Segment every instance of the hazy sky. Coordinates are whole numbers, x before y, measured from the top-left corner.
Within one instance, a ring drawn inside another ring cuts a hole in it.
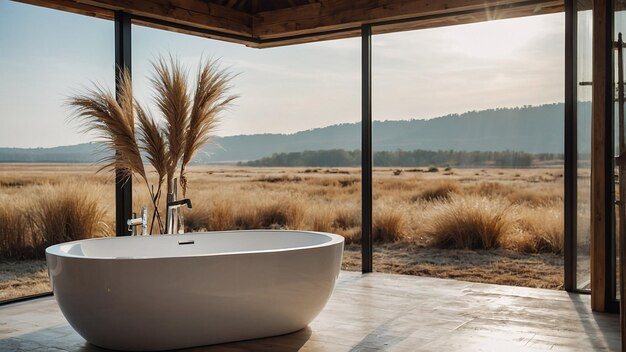
[[[480,109],[549,103],[563,101],[564,69],[564,15],[549,15],[375,36],[373,42],[374,118],[378,120],[425,118]],[[151,71],[149,60],[160,54],[175,54],[195,72],[194,66],[202,55],[221,58],[223,65],[239,75],[233,82],[235,92],[242,96],[224,117],[218,135],[226,135],[271,132],[287,133],[344,122],[360,121],[360,39],[356,38],[260,50],[238,45],[135,26],[133,30],[133,72],[135,91],[141,101],[150,102],[150,93],[147,78]],[[69,111],[63,106],[64,99],[95,81],[113,88],[113,22],[0,0],[0,146],[31,147],[66,145],[89,141],[91,137],[77,134],[76,126],[66,121]]]

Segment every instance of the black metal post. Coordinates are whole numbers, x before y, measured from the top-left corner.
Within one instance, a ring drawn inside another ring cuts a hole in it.
[[[577,15],[576,0],[565,0],[565,89],[564,128],[564,232],[564,289],[571,292],[577,289],[576,277],[577,259],[576,245],[577,241],[577,116]]]
[[[115,60],[116,68],[115,72],[116,78],[116,92],[118,88],[117,82],[122,70],[127,70],[130,74],[131,66],[131,15],[118,10],[115,14]],[[115,181],[116,203],[116,236],[126,236],[130,235],[126,223],[127,219],[130,219],[132,214],[132,180],[130,176],[126,176],[120,170],[116,170]]]
[[[361,235],[362,257],[362,273],[368,273],[373,271],[372,223],[372,188],[373,190],[372,179],[373,160],[372,151],[372,100],[371,39],[371,25],[365,25],[361,26],[362,46],[362,143],[362,220]]]

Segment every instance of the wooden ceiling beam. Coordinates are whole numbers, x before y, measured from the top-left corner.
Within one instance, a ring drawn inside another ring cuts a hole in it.
[[[152,22],[139,19],[133,19],[133,24],[136,25],[172,32],[206,38],[243,45],[253,48],[258,48],[258,42],[253,38],[246,39],[246,37],[232,37],[224,33],[212,32],[207,32],[189,27],[182,27],[156,22]]]
[[[261,49],[265,48],[280,47],[291,45],[301,44],[315,42],[351,38],[360,37],[361,33],[361,28],[353,29],[331,33],[324,33],[307,35],[306,37],[284,38],[274,38],[269,41],[263,41],[252,46],[252,47]]]
[[[253,25],[253,36],[261,39],[274,38],[334,30],[359,26],[363,24],[448,14],[454,15],[455,12],[484,10],[497,16],[494,10],[500,7],[510,7],[531,5],[537,8],[537,13],[541,13],[542,7],[551,7],[555,5],[563,7],[563,0],[530,1],[526,0],[494,0],[490,1],[480,0],[321,0],[317,2],[279,10],[260,12],[254,16]]]
[[[377,26],[373,27],[373,33],[377,34],[433,28],[448,26],[474,23],[531,16],[539,14],[547,14],[564,12],[563,4],[553,4],[544,6],[539,9],[535,6],[526,6],[514,7],[507,9],[502,9],[495,13],[488,12],[484,11],[473,13],[462,14],[451,16],[430,18],[418,21],[393,24]]]
[[[287,9],[260,12],[258,17],[220,4],[240,4],[240,0],[222,0],[210,2],[203,0],[17,0],[21,2],[112,20],[114,10],[123,10],[137,16],[132,23],[145,26],[204,37],[238,43],[257,48],[263,48],[360,36],[360,25],[367,23],[377,24],[373,28],[374,34],[429,28],[558,12],[563,12],[563,0],[349,0],[311,0],[306,4]],[[260,0],[251,0],[250,6],[259,5]]]
[[[227,33],[245,36],[252,36],[252,16],[244,12],[236,10],[226,6],[219,5],[202,0],[73,0],[76,2],[82,4],[99,7],[111,10],[123,10],[134,15],[180,24]]]
[[[434,15],[418,20],[404,21],[394,22],[386,24],[377,25],[372,28],[373,34],[379,34],[440,27],[473,23],[504,19],[523,17],[541,14],[558,13],[564,11],[562,2],[557,1],[552,3],[543,5],[540,9],[535,5],[529,5],[505,8],[500,8],[497,13],[488,11],[468,11],[464,13],[458,13],[455,15]],[[296,35],[298,36],[266,39],[254,47],[265,48],[298,44],[318,41],[356,37],[360,35],[360,27],[355,27],[352,29],[338,30],[333,33],[324,34]]]
[[[57,0],[53,1],[47,0],[15,0],[15,1],[27,4],[49,8],[77,14],[85,15],[109,20],[113,20],[114,16],[114,12],[110,10],[98,7],[77,3],[72,0]]]

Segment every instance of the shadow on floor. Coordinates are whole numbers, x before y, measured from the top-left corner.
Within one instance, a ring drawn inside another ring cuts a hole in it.
[[[599,350],[603,349],[618,350],[620,345],[619,320],[616,325],[605,319],[596,319],[600,317],[615,316],[617,315],[613,313],[602,313],[592,312],[590,308],[586,307],[589,303],[585,300],[582,299],[581,294],[569,292],[568,295],[573,304],[578,314],[580,323],[587,334],[593,347]]]
[[[211,352],[216,351],[254,351],[267,352],[271,351],[282,352],[292,352],[299,351],[309,339],[312,333],[312,329],[308,326],[303,329],[289,334],[265,338],[243,341],[203,347],[181,350],[185,352],[198,351],[198,352],[203,351]]]
[[[98,347],[87,342],[83,339],[68,325],[61,325],[59,326],[38,330],[9,338],[0,339],[0,351],[24,352],[29,351],[38,351],[43,350],[47,351],[68,352],[103,352],[111,350]],[[304,344],[308,341],[312,333],[311,329],[308,326],[303,329],[289,334],[279,336],[208,346],[197,347],[179,350],[180,352],[221,351],[266,351],[289,352],[299,351]]]
[[[350,350],[353,351],[380,350],[389,348],[405,340],[410,333],[408,330],[400,334],[391,332],[389,328],[393,327],[397,319],[402,317],[406,314],[402,313],[388,320],[381,324],[358,343]]]

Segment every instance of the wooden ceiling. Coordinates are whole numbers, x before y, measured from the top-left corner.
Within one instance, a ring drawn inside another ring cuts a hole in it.
[[[372,23],[374,34],[452,25],[559,12],[563,11],[563,0],[17,0],[26,3],[112,20],[114,11],[122,10],[134,15],[134,23],[162,29],[239,43],[258,48],[278,46],[324,40],[360,36],[360,25]]]
[[[255,0],[206,0],[209,2],[219,5],[232,8],[253,15],[259,12],[271,11],[294,7],[317,2],[316,0],[277,0],[273,1]]]

